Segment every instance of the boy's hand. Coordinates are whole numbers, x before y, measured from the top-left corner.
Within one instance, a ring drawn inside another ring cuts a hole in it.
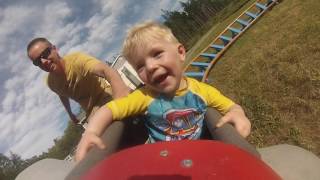
[[[92,132],[85,131],[82,135],[82,137],[77,147],[75,158],[77,163],[78,162],[81,161],[86,155],[89,150],[96,145],[98,148],[103,149],[105,148],[105,144],[102,141],[97,135]]]
[[[241,136],[246,137],[250,134],[251,128],[251,124],[249,120],[246,116],[243,110],[240,105],[234,104],[230,109],[219,121],[216,126],[219,127],[223,126],[226,123],[231,123],[236,129]]]

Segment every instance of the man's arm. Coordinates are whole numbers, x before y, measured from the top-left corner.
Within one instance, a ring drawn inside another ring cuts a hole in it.
[[[69,98],[62,96],[59,95],[59,97],[62,103],[65,108],[65,109],[67,112],[70,118],[73,122],[73,123],[77,124],[79,121],[76,116],[72,113],[70,103]]]
[[[113,98],[116,98],[123,97],[129,94],[130,92],[130,90],[125,84],[121,78],[118,72],[107,65],[107,64],[101,62],[96,65],[95,65],[92,72],[98,76],[105,78],[110,83],[112,90],[112,94]]]

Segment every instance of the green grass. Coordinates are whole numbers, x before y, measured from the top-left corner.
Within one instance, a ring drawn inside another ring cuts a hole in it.
[[[302,0],[284,0],[262,17],[237,40],[226,52],[212,70],[208,78],[214,81],[210,82],[224,93],[224,94],[233,99],[238,103],[243,106],[253,125],[252,133],[248,140],[259,147],[261,147],[284,143],[297,145],[311,151],[320,156],[320,60],[320,45],[319,41],[320,33],[320,1],[316,0],[300,1]],[[245,7],[243,7],[233,15],[211,29],[207,34],[213,41],[217,30],[221,31],[239,14],[243,11]],[[202,49],[211,43],[202,39],[189,52],[188,57],[194,57],[197,51],[193,49]],[[209,39],[207,36],[203,39]]]

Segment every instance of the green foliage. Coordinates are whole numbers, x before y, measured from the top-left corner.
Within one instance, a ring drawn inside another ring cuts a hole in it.
[[[171,12],[162,10],[163,14],[162,16],[165,20],[164,24],[171,28],[171,29],[180,42],[184,44],[188,49],[192,46],[195,41],[194,36],[201,36],[207,31],[208,27],[213,25],[212,21],[217,17],[222,10],[229,5],[235,5],[232,3],[238,3],[238,0],[189,0],[186,2],[180,2],[183,10],[181,11],[175,11]],[[225,17],[231,14],[229,12]],[[214,23],[218,23],[215,20]],[[241,1],[243,4],[243,0]]]
[[[10,157],[7,157],[0,153],[0,179],[5,180],[14,180],[18,173],[28,166],[29,165],[26,161],[22,160],[20,156],[11,152]]]
[[[60,159],[64,159],[68,154],[72,153],[72,152],[74,148],[78,143],[81,137],[82,132],[83,134],[83,130],[81,127],[77,126],[75,126],[70,120],[68,126],[66,129],[63,136],[59,139],[55,139],[54,141],[55,145],[49,149],[45,156],[48,158]]]

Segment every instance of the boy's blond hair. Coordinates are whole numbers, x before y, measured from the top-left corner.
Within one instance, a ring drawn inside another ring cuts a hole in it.
[[[179,44],[179,42],[168,27],[158,23],[152,21],[148,21],[140,24],[138,24],[133,27],[128,31],[127,36],[124,42],[122,52],[123,56],[128,60],[130,60],[138,48],[143,48],[142,49],[149,45],[156,40],[165,40],[171,43]]]

